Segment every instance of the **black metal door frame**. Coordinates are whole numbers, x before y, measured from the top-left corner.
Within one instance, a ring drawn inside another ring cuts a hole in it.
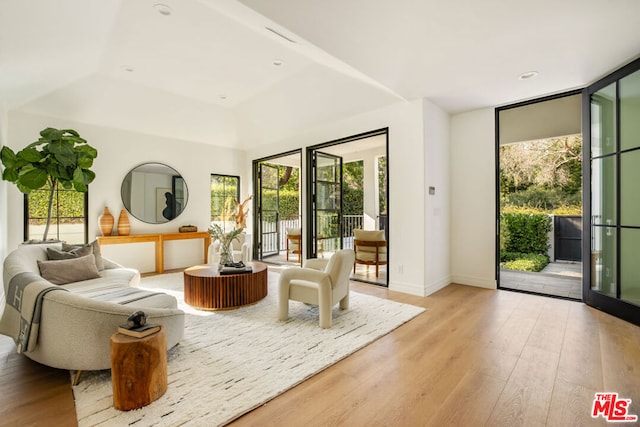
[[[615,316],[640,326],[640,306],[634,304],[621,299],[621,287],[625,285],[620,282],[621,262],[621,249],[620,236],[623,228],[640,228],[621,225],[620,216],[620,157],[625,151],[620,149],[620,121],[619,80],[631,74],[640,70],[640,59],[637,59],[587,87],[582,92],[583,139],[584,143],[583,156],[583,246],[582,251],[584,255],[583,264],[583,301],[589,305]],[[615,196],[616,210],[616,219],[615,224],[600,224],[592,218],[592,206],[591,163],[593,158],[591,149],[592,131],[592,96],[602,89],[615,84],[616,94],[614,102],[615,112],[614,120],[615,132],[615,152],[604,155],[598,154],[595,158],[613,157],[616,165],[615,170],[616,192]],[[592,247],[593,229],[601,229],[606,228],[608,232],[615,233],[616,237],[615,250],[615,266],[616,293],[615,298],[592,288],[592,284],[595,279],[592,275],[596,268],[592,254]]]

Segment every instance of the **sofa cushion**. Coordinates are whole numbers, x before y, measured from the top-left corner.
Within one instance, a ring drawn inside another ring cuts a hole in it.
[[[122,268],[124,269],[120,269],[106,270],[100,273],[100,278],[70,283],[60,286],[68,291],[76,295],[96,301],[107,302],[126,306],[128,305],[141,308],[169,308],[173,309],[177,308],[177,301],[175,297],[162,291],[149,290],[128,286],[128,282],[131,280],[131,272],[135,272],[135,270]]]
[[[63,260],[45,261],[38,260],[37,263],[42,277],[52,283],[58,285],[90,279],[99,277],[99,273],[95,261],[94,255],[90,254],[85,256]]]
[[[80,246],[82,247],[77,247],[69,251],[65,251],[50,247],[46,247],[48,260],[60,260],[76,258],[88,255],[93,254],[93,246]]]
[[[91,247],[93,252],[92,252],[95,257],[95,263],[99,271],[101,271],[105,268],[102,256],[101,255],[101,251],[100,246],[97,240],[94,241],[86,245],[73,245],[62,243],[62,250],[68,252],[79,248],[86,247]]]

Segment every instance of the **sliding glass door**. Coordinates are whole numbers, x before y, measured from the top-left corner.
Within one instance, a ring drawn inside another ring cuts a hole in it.
[[[583,169],[585,193],[585,208],[590,210],[584,221],[585,240],[583,252],[591,255],[584,269],[583,298],[586,303],[640,325],[640,263],[637,255],[640,251],[640,200],[637,189],[640,179],[640,59],[608,76],[583,91],[583,122],[585,138],[585,158]]]

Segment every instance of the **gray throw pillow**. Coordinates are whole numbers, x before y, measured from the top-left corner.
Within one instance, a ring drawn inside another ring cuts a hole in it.
[[[62,243],[62,250],[66,252],[79,248],[84,247],[91,247],[93,252],[92,252],[95,258],[95,263],[99,271],[104,270],[104,263],[101,254],[100,246],[97,240],[94,241],[86,245],[73,245]]]
[[[69,251],[64,251],[53,248],[47,248],[47,254],[48,260],[59,260],[76,258],[88,255],[93,254],[93,247],[88,245],[75,248]]]
[[[90,254],[85,256],[63,260],[45,261],[37,260],[41,276],[53,284],[60,285],[72,282],[76,282],[100,277],[95,262],[94,255]]]

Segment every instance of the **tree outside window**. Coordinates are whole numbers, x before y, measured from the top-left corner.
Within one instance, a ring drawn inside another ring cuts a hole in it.
[[[87,220],[88,192],[84,193],[69,189],[65,189],[59,184],[55,190],[52,209],[51,226],[49,233],[49,238],[64,241],[70,244],[88,243],[88,225]],[[37,239],[41,237],[46,224],[48,200],[50,192],[49,185],[33,191],[25,196],[25,240]]]

